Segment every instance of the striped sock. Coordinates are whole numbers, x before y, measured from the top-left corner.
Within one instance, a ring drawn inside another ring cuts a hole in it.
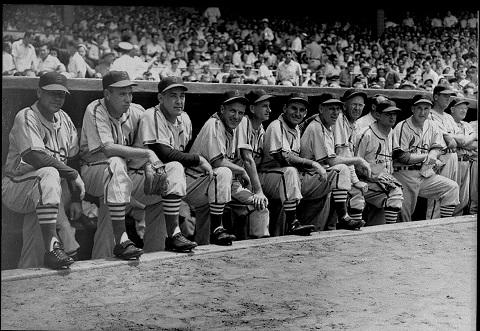
[[[284,210],[285,212],[285,216],[286,220],[285,220],[287,224],[291,224],[296,220],[297,216],[296,211],[297,202],[296,200],[292,200],[290,201],[285,201],[283,205]]]
[[[126,233],[125,216],[126,208],[126,204],[108,204],[108,209],[109,211],[114,233],[115,241],[118,244],[122,242],[122,236],[125,231]]]
[[[362,210],[354,209],[350,209],[348,212],[349,216],[354,220],[358,220],[359,221],[363,219],[363,217]]]
[[[340,220],[347,215],[347,208],[346,204],[347,200],[347,192],[348,191],[344,190],[333,189],[332,192],[332,196],[334,203],[335,209],[339,220]]]
[[[441,218],[450,217],[451,217],[454,211],[455,207],[456,206],[440,206],[440,214]]]
[[[398,210],[395,210],[387,207],[383,209],[385,210],[384,211],[386,224],[390,224],[395,223],[397,222],[398,212]]]
[[[58,205],[36,205],[36,212],[39,222],[43,237],[45,249],[48,252],[52,250],[52,245],[53,243],[52,238],[57,238],[56,225],[57,218],[58,212]]]
[[[211,229],[212,233],[216,228],[222,226],[222,218],[224,210],[225,204],[211,203],[210,204],[210,211]]]
[[[168,198],[162,197],[162,201],[164,213],[166,215],[170,215],[174,216],[179,215],[179,211],[181,202],[181,198]]]

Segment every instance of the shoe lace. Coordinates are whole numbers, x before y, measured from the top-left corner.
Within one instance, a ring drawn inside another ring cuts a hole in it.
[[[70,259],[69,258],[67,254],[66,254],[64,250],[58,242],[55,242],[53,246],[53,250],[52,251],[56,258],[60,260]]]
[[[179,232],[181,233],[179,233],[174,236],[174,240],[176,240],[182,243],[190,243],[190,242],[183,234],[183,233]]]

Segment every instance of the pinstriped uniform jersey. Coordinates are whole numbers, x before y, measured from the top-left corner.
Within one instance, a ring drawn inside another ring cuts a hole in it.
[[[400,150],[413,154],[427,154],[431,149],[438,148],[442,149],[444,145],[443,137],[434,121],[426,120],[422,128],[415,126],[412,121],[412,117],[409,118],[398,123],[397,124],[394,129],[395,139],[393,142],[393,151]],[[398,161],[394,161],[394,166],[401,165]]]
[[[434,121],[438,127],[443,138],[443,134],[447,133],[449,134],[453,134],[457,130],[457,126],[455,121],[451,115],[447,113],[445,113],[442,115],[438,113],[432,109],[429,114],[428,119]],[[446,148],[446,143],[444,142],[442,146]]]
[[[58,160],[66,164],[69,159],[74,157],[78,154],[79,150],[77,130],[70,118],[62,109],[54,114],[54,122],[48,122],[41,114],[36,103],[31,106],[20,110],[15,117],[13,126],[9,136],[9,148],[5,166],[5,174],[10,177],[23,175],[36,169],[22,160],[22,156],[28,152],[34,150],[43,151]]]
[[[473,128],[470,124],[469,122],[461,121],[458,123],[456,123],[457,127],[454,133],[463,135],[468,136],[475,134],[475,132]],[[464,149],[460,147],[457,148],[457,153],[458,157],[465,155],[473,155],[474,153],[473,151]]]
[[[131,103],[129,110],[118,119],[116,119],[110,115],[106,108],[104,98],[93,101],[89,104],[86,109],[83,121],[82,130],[80,140],[80,150],[82,161],[87,163],[105,160],[108,158],[100,151],[106,146],[113,143],[125,146],[133,146],[135,138],[138,132],[140,118],[145,110],[141,105]]]
[[[334,138],[332,130],[325,127],[318,114],[314,118],[307,126],[301,138],[301,147],[300,156],[317,162],[326,168],[330,167],[326,162],[327,159],[336,157],[334,146]]]
[[[393,163],[392,156],[394,141],[397,140],[395,136],[396,134],[394,130],[390,130],[389,134],[385,135],[379,130],[377,122],[373,122],[370,126],[366,127],[359,131],[355,151],[355,156],[361,157],[370,164],[373,177],[383,173],[393,174]]]
[[[356,135],[357,134],[356,127],[356,123],[350,123],[347,118],[343,113],[340,113],[334,125],[332,126],[335,143],[335,150],[338,151],[338,156],[353,157],[355,153]],[[358,182],[358,178],[354,166],[348,166],[351,174],[351,179],[352,183]],[[336,150],[341,147],[340,151]]]
[[[203,156],[210,164],[219,159],[225,158],[234,163],[236,156],[236,134],[234,129],[233,132],[228,132],[217,112],[207,120],[198,134],[190,150],[191,153]]]
[[[251,150],[253,158],[257,167],[260,163],[262,158],[263,152],[263,144],[265,131],[263,126],[264,125],[260,124],[259,128],[255,130],[253,126],[249,116],[244,116],[238,127],[236,128],[237,140],[237,153],[238,157],[235,163],[239,165],[243,166],[240,156],[240,149],[244,149]]]
[[[158,104],[157,106],[147,109],[144,112],[140,119],[139,130],[134,142],[134,147],[139,147],[141,148],[149,144],[161,144],[166,145],[174,149],[184,152],[187,145],[192,137],[192,123],[187,113],[183,112],[176,118],[176,123],[172,123],[166,119]],[[129,163],[130,167],[138,169],[142,166],[145,160],[133,160]]]
[[[259,166],[259,171],[269,169],[283,167],[271,155],[279,152],[292,153],[298,157],[300,154],[300,131],[298,127],[290,128],[285,121],[282,113],[279,118],[271,122],[267,128],[265,134],[263,148],[264,151],[262,160]]]

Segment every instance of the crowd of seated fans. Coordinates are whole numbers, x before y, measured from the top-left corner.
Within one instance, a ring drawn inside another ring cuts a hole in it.
[[[128,66],[136,79],[158,81],[163,77],[172,75],[182,77],[184,81],[195,82],[334,87],[356,87],[386,89],[417,89],[430,91],[438,84],[448,85],[468,98],[476,98],[478,86],[477,71],[478,66],[477,19],[474,12],[454,11],[433,12],[425,16],[405,11],[404,19],[399,22],[386,21],[384,32],[378,39],[370,26],[349,21],[319,22],[307,19],[288,20],[284,17],[247,17],[223,15],[219,9],[180,7],[113,6],[75,6],[74,23],[70,26],[63,23],[62,6],[32,5],[4,5],[3,42],[3,76],[38,76],[46,71],[53,70],[65,73],[70,78],[100,78],[113,67]]]

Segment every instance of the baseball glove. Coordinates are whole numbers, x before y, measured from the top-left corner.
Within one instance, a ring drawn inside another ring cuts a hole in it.
[[[144,173],[145,177],[144,186],[144,193],[147,195],[159,195],[161,196],[166,194],[168,186],[167,175],[165,171],[165,166],[161,163],[157,163],[153,164],[148,161],[144,166]]]
[[[370,181],[376,183],[384,192],[388,192],[396,188],[397,187],[402,187],[402,185],[394,178],[389,179],[379,178],[371,178]]]

